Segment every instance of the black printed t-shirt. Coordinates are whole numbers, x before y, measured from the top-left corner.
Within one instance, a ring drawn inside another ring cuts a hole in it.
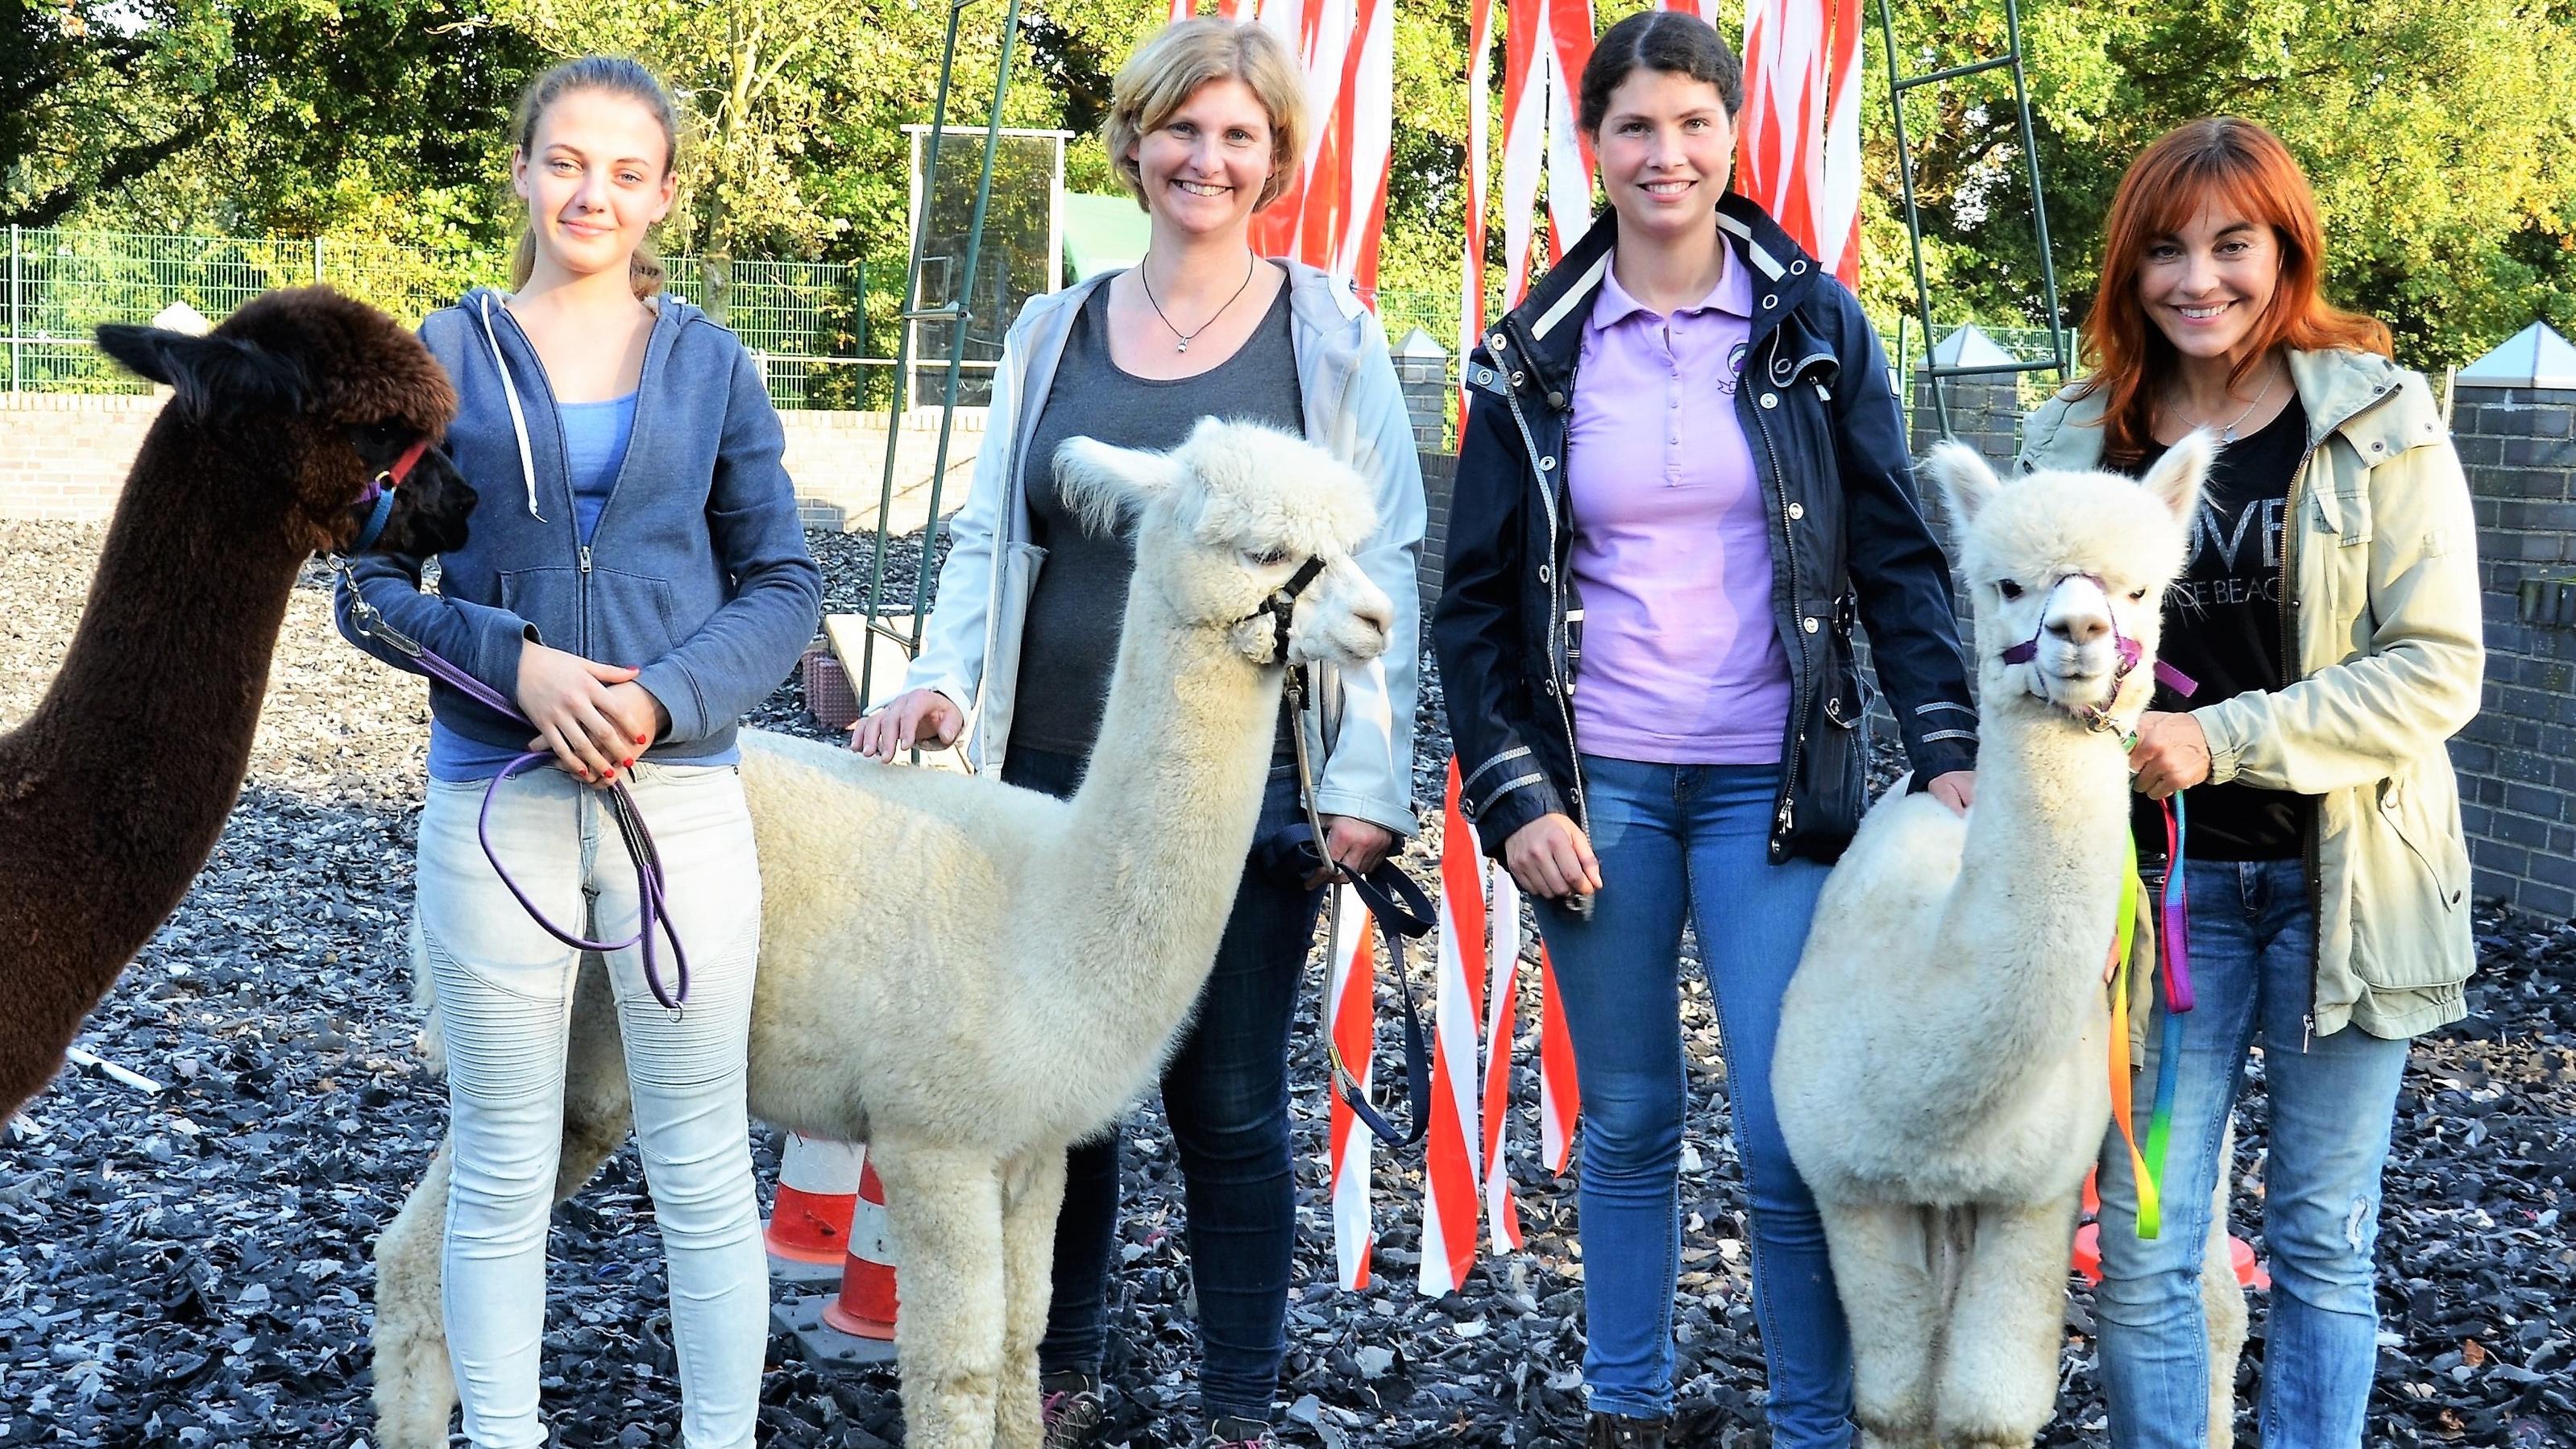
[[[2295,397],[2271,423],[2221,450],[2203,490],[2183,574],[2166,590],[2160,656],[2197,682],[2198,691],[2186,700],[2159,684],[2151,708],[2176,712],[2201,708],[2247,692],[2280,690],[2287,682],[2284,658],[2282,546],[2289,488],[2307,449],[2308,414]],[[2256,861],[2301,857],[2312,825],[2309,797],[2232,782],[2196,786],[2185,793],[2186,857],[2214,861]],[[2139,794],[2133,810],[2133,827],[2142,855],[2164,856],[2167,836],[2157,803]],[[2142,477],[2168,450],[2153,444],[2135,470]]]

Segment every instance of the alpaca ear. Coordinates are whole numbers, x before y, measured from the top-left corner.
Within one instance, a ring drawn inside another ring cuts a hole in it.
[[[1067,437],[1055,452],[1054,467],[1067,504],[1076,512],[1086,532],[1095,536],[1112,536],[1124,511],[1142,508],[1151,501],[1174,491],[1185,472],[1174,454],[1113,446],[1086,436]]]
[[[2168,508],[2177,521],[2187,523],[2196,515],[2200,493],[2218,451],[2218,443],[2209,429],[2199,427],[2174,444],[2140,480],[2140,486]]]
[[[174,401],[187,415],[203,420],[258,411],[301,411],[311,387],[302,367],[294,360],[239,339],[213,335],[202,336],[129,324],[104,324],[96,330],[101,349],[137,374],[174,389]]]
[[[1935,445],[1921,466],[1940,486],[1953,523],[1962,526],[1971,523],[2002,487],[1999,479],[1980,453],[1965,444],[1946,439]]]

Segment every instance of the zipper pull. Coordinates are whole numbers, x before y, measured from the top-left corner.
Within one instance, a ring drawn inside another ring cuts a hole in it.
[[[2303,1031],[2301,1051],[2303,1055],[2308,1053],[2313,1025],[2313,1014],[2303,1014]]]
[[[579,545],[578,550],[578,564],[580,573],[587,575],[592,570],[592,561],[591,550],[588,545]]]
[[[1784,798],[1777,813],[1778,825],[1783,832],[1793,829],[1793,803],[1789,800]]]

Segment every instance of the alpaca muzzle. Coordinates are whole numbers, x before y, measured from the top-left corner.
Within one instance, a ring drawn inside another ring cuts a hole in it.
[[[429,436],[423,435],[413,441],[391,466],[372,477],[352,508],[365,514],[358,534],[347,551],[360,554],[371,548],[381,535],[390,517],[397,491],[408,479],[430,447]]]
[[[2122,629],[2107,586],[2098,574],[2078,571],[2059,575],[2050,585],[2050,597],[2068,582],[2080,580],[2092,585],[2103,597],[2102,618],[2107,621],[2116,660],[2104,698],[2099,704],[2062,704],[2091,731],[2113,731],[2122,736],[2124,748],[2134,743],[2134,733],[2113,714],[2128,679],[2143,659],[2143,644]],[[2051,633],[2050,610],[2043,606],[2041,622],[2029,638],[2005,648],[2000,657],[2008,664],[2036,664],[2042,638]],[[2186,698],[2196,692],[2196,681],[2159,658],[2153,665],[2155,679]]]

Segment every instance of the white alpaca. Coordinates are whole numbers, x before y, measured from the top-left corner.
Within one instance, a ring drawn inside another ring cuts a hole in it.
[[[2069,1256],[2082,1182],[2109,1130],[2108,1005],[2102,974],[2119,912],[2131,797],[2122,738],[2150,696],[2162,594],[2179,569],[2213,445],[2197,432],[2173,448],[2144,479],[2059,471],[2000,481],[1971,448],[1939,444],[1926,467],[1944,486],[1975,606],[1981,740],[1976,803],[1964,821],[1928,795],[1893,791],[1873,808],[1821,894],[1812,934],[1784,1002],[1773,1077],[1785,1138],[1818,1203],[1853,1337],[1856,1408],[1865,1443],[1888,1446],[2029,1446],[2054,1407]],[[2202,1283],[2212,1331],[2212,1443],[2227,1444],[2244,1305],[2228,1268],[2224,1213],[2215,1219]],[[2119,668],[2123,634],[2141,649],[2133,667]],[[2038,646],[2025,663],[2004,657],[2025,640]]]
[[[1138,509],[1137,560],[1102,730],[1080,790],[1063,801],[987,779],[881,765],[839,747],[746,732],[743,767],[765,880],[761,956],[750,1049],[750,1110],[763,1121],[833,1139],[868,1142],[903,1258],[899,1350],[907,1443],[915,1449],[1035,1449],[1041,1437],[1035,1348],[1044,1325],[1066,1146],[1112,1123],[1155,1077],[1210,970],[1255,830],[1283,695],[1274,601],[1310,559],[1323,566],[1294,601],[1287,661],[1360,667],[1386,647],[1393,607],[1351,558],[1374,515],[1361,479],[1319,448],[1273,430],[1207,420],[1171,454],[1138,453],[1075,439],[1057,459],[1068,490],[1095,521]],[[377,1248],[376,1399],[387,1449],[443,1446],[453,1393],[440,1318],[439,1256],[449,1160],[445,1148]],[[614,1012],[594,961],[577,994],[559,1194],[576,1189],[628,1133],[626,1083]]]

